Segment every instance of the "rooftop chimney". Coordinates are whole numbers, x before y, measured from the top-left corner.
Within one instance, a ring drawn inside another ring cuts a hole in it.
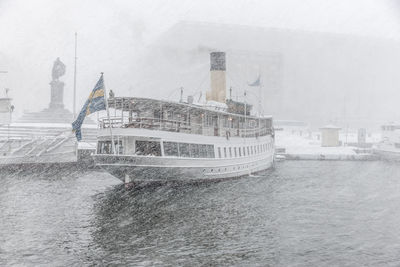
[[[212,52],[210,55],[210,69],[211,87],[211,91],[208,91],[206,95],[206,100],[208,101],[210,100],[219,102],[224,103],[226,102],[226,75],[225,73],[226,69],[225,52]]]

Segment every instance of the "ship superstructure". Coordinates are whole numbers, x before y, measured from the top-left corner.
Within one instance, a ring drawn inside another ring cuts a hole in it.
[[[230,178],[246,175],[267,169],[272,166],[274,155],[274,139],[271,116],[251,116],[251,105],[235,101],[225,99],[225,53],[217,52],[211,54],[211,91],[207,93],[207,103],[203,104],[193,103],[190,97],[187,102],[181,101],[177,102],[135,97],[114,97],[107,100],[109,108],[118,110],[121,116],[99,119],[100,127],[96,153],[93,157],[96,164],[125,182],[138,181],[201,180]]]

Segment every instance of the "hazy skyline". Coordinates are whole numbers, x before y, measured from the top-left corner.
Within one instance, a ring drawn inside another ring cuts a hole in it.
[[[101,72],[105,72],[106,87],[126,92],[135,81],[135,75],[132,71],[136,59],[148,46],[156,42],[158,37],[176,23],[182,20],[283,28],[367,36],[400,40],[400,26],[396,1],[349,1],[345,2],[308,0],[300,2],[291,0],[279,1],[204,1],[200,2],[188,1],[84,1],[16,1],[2,0],[0,4],[0,34],[2,38],[0,45],[0,70],[7,70],[9,74],[0,74],[0,90],[11,88],[10,94],[14,99],[17,114],[21,114],[23,110],[39,110],[48,106],[50,95],[49,81],[53,62],[58,56],[67,66],[67,74],[61,79],[66,83],[64,97],[64,101],[68,109],[72,110],[73,66],[74,54],[74,33],[78,32],[77,110],[82,105]],[[161,97],[155,87],[153,96]]]

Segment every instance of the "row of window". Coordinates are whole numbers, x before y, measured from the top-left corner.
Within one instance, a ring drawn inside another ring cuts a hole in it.
[[[200,158],[215,158],[214,149],[214,145],[171,142],[164,142],[164,155],[167,156],[181,157]],[[254,155],[266,152],[272,149],[272,143],[265,144],[239,147],[218,147],[218,158],[230,158]],[[135,140],[135,155],[157,156],[161,156],[161,144],[157,141],[143,141]],[[111,143],[111,141],[98,141],[98,154],[113,154]],[[123,150],[122,141],[115,141],[115,149],[117,154],[124,154]]]
[[[272,149],[272,143],[269,143],[265,144],[261,144],[252,146],[234,147],[222,147],[224,148],[218,147],[218,157],[221,158],[229,158],[246,156],[255,155],[265,152]]]
[[[196,158],[213,158],[215,157],[214,152],[214,145],[196,144],[185,143],[169,142],[164,142],[164,152],[165,156],[187,157]]]

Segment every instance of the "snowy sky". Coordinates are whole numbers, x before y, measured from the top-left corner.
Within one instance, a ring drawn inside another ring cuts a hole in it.
[[[40,0],[0,0],[0,70],[7,70],[9,74],[0,74],[0,93],[6,87],[10,88],[17,111],[30,110],[39,110],[48,106],[50,95],[49,84],[53,62],[58,56],[67,66],[67,73],[62,79],[66,84],[64,99],[68,109],[72,109],[73,64],[74,50],[74,31],[78,32],[79,43],[78,56],[78,107],[83,103],[98,78],[100,72],[105,71],[106,86],[116,88],[126,86],[128,80],[134,79],[134,73],[129,72],[129,67],[143,48],[156,41],[159,35],[180,20],[200,21],[284,28],[363,35],[400,40],[400,1],[370,0],[350,0],[344,1],[322,0],[266,0],[260,1],[218,0],[188,1],[180,0],[132,1],[128,0],[120,1],[91,0],[87,1],[76,0],[62,1]]]

